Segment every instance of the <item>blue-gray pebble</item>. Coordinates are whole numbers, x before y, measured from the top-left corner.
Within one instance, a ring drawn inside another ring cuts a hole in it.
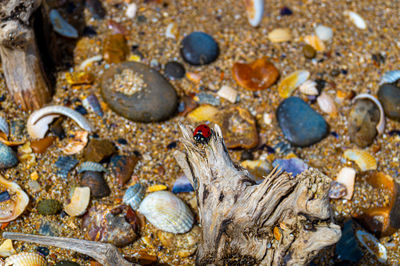
[[[400,121],[400,88],[392,84],[384,84],[380,86],[378,93],[378,98],[381,103],[382,103],[384,110],[385,114],[390,118],[395,120]]]
[[[281,102],[276,112],[278,122],[287,140],[293,144],[302,147],[311,145],[316,143],[323,139],[328,134],[328,125],[322,116],[312,109],[308,104],[298,97],[290,97]]]
[[[10,168],[16,165],[17,165],[18,161],[17,155],[16,154],[11,148],[4,144],[0,142],[0,169]]]
[[[219,54],[219,48],[216,42],[213,37],[203,32],[192,32],[183,39],[181,45],[181,55],[185,61],[192,65],[202,65],[209,64],[215,61]]]

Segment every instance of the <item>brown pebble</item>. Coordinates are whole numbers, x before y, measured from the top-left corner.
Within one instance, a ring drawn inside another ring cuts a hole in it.
[[[129,52],[129,49],[127,45],[125,37],[121,34],[112,34],[114,35],[109,35],[105,37],[103,44],[103,56],[106,62],[109,63],[119,63],[125,61],[126,56]]]
[[[103,172],[88,171],[84,171],[82,175],[81,182],[81,186],[86,186],[90,188],[90,192],[91,192],[90,196],[96,198],[100,198],[108,196],[110,193],[110,189],[107,183],[104,179],[103,176]]]
[[[316,55],[316,50],[310,45],[307,44],[303,46],[303,52],[304,56],[308,59],[313,59]]]
[[[51,146],[56,138],[56,137],[53,136],[49,136],[38,140],[35,140],[31,141],[31,145],[32,150],[34,153],[38,153],[40,154],[45,152],[49,146]]]
[[[111,160],[112,170],[115,175],[117,181],[120,186],[121,186],[127,183],[130,179],[132,175],[134,169],[139,159],[137,156],[133,155],[127,156],[116,155],[111,158]]]
[[[84,151],[84,157],[85,161],[99,162],[109,157],[116,152],[116,149],[114,145],[111,141],[107,140],[97,139],[91,139],[88,144]]]

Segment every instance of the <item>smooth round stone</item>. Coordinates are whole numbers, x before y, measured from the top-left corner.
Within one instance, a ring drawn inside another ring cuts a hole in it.
[[[352,108],[350,112],[349,119],[349,130],[350,140],[357,145],[362,148],[371,145],[377,133],[376,127],[379,121],[380,117],[379,109],[377,107],[373,102],[367,99],[361,99],[356,101]]]
[[[322,116],[312,109],[308,104],[298,97],[290,97],[281,102],[276,112],[278,122],[286,138],[293,144],[297,146],[308,146],[316,143],[323,139],[328,134],[328,125]]]
[[[213,37],[203,32],[193,32],[188,35],[182,40],[181,47],[181,55],[185,61],[192,65],[203,65],[211,63],[216,60],[219,54],[219,48],[216,42]]]
[[[125,62],[113,66],[103,74],[101,86],[101,93],[104,100],[114,112],[126,118],[136,122],[155,122],[165,120],[175,113],[177,106],[177,95],[175,90],[172,86],[160,73],[144,64],[136,62]]]
[[[185,70],[184,66],[181,63],[174,61],[170,62],[168,62],[165,66],[165,68],[164,73],[166,77],[172,80],[177,80],[183,78],[185,75]]]
[[[305,44],[307,45],[304,45],[303,49],[303,53],[304,55],[307,59],[311,59],[315,57],[316,55],[316,51],[311,45]]]
[[[394,85],[390,84],[382,84],[378,92],[378,98],[382,105],[386,115],[387,116],[392,119],[400,121],[400,88]]]

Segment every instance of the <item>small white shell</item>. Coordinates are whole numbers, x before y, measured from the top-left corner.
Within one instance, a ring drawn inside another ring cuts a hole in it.
[[[387,261],[387,251],[384,245],[382,245],[376,237],[371,234],[361,230],[357,230],[356,234],[357,238],[364,247],[373,255],[375,255],[379,262],[384,263]]]
[[[137,9],[137,5],[134,3],[130,3],[132,4],[128,4],[126,9],[126,13],[125,13],[128,18],[133,19],[136,15]]]
[[[10,195],[13,195],[8,201],[2,202],[0,210],[0,223],[8,222],[15,220],[18,216],[22,214],[29,202],[29,198],[28,196],[17,183],[9,181],[5,179],[0,175],[0,187],[4,187],[3,189],[11,192]]]
[[[308,80],[299,86],[299,91],[304,94],[307,95],[314,95],[314,96],[319,94],[319,92],[317,88],[317,83],[315,81],[311,80]]]
[[[23,252],[11,256],[6,259],[5,262],[4,266],[46,266],[47,264],[46,260],[40,255],[36,253],[24,252]]]
[[[320,40],[325,41],[331,41],[331,40],[333,36],[333,32],[331,28],[320,24],[315,28],[315,32],[317,36],[318,36]]]
[[[179,31],[178,28],[177,23],[173,22],[169,24],[166,29],[165,34],[166,37],[172,39],[177,39],[179,35]]]
[[[399,78],[400,80],[400,70],[392,70],[394,71],[389,71],[385,72],[381,79],[380,84],[381,85],[387,83],[391,83],[396,82]]]
[[[244,2],[249,23],[254,27],[258,26],[262,20],[264,8],[264,0],[244,0]]]
[[[234,89],[228,86],[225,85],[221,87],[221,88],[217,93],[219,96],[231,102],[231,103],[235,103],[237,98],[238,92]]]
[[[168,191],[157,191],[146,196],[140,205],[138,211],[145,216],[147,220],[157,228],[167,232],[175,233],[185,233],[189,231],[192,227],[194,220],[193,214],[185,203],[179,198],[172,193]]]
[[[365,29],[367,28],[366,23],[362,17],[358,14],[352,11],[347,10],[347,11],[344,12],[344,15],[348,16],[350,19],[354,24],[357,28],[361,29]]]
[[[57,117],[61,114],[67,116],[72,119],[82,128],[90,132],[94,130],[91,125],[86,118],[76,111],[66,107],[62,106],[52,105],[54,106],[48,106],[35,111],[30,115],[27,124],[27,130],[30,137],[35,139],[39,139],[44,137],[49,127],[49,125],[53,120],[53,119]]]
[[[317,98],[317,102],[320,108],[323,112],[328,114],[332,116],[336,116],[338,111],[337,110],[336,104],[332,97],[327,93],[326,92],[322,92]]]
[[[347,167],[345,167],[341,169],[336,178],[336,181],[344,185],[346,188],[347,193],[346,194],[344,197],[345,199],[350,200],[351,200],[354,190],[354,184],[355,180],[356,172],[353,168]]]
[[[69,204],[65,206],[64,210],[68,215],[73,216],[79,216],[85,213],[90,201],[90,188],[88,187],[75,187],[74,191]]]
[[[358,94],[353,100],[354,103],[357,99],[368,99],[375,103],[379,110],[380,114],[380,118],[378,123],[376,127],[377,130],[379,135],[382,135],[384,131],[385,127],[385,115],[383,107],[377,98],[369,94]]]

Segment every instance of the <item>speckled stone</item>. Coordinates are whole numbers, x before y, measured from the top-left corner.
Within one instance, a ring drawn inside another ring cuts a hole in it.
[[[216,42],[213,37],[203,32],[192,32],[183,39],[181,45],[181,55],[185,61],[192,65],[202,65],[209,64],[215,61],[219,54],[219,48]]]
[[[392,84],[383,84],[379,89],[378,94],[378,98],[381,103],[383,106],[386,115],[390,118],[395,120],[400,121],[400,88]]]
[[[328,133],[328,125],[322,116],[312,109],[308,104],[298,97],[290,97],[281,102],[276,112],[276,114],[279,125],[288,141],[297,146],[308,146],[316,143],[323,139]]]
[[[136,62],[126,62],[113,66],[103,74],[101,86],[101,93],[104,100],[114,112],[126,118],[136,122],[145,122],[145,123],[165,120],[173,115],[177,108],[178,101],[176,91],[172,86],[160,73],[144,64]],[[140,90],[130,95],[114,90],[112,85],[116,74],[121,74],[124,69],[129,69],[141,77],[144,84]]]
[[[44,199],[46,200],[42,200],[38,203],[37,208],[38,212],[43,215],[53,215],[58,213],[62,208],[62,204],[58,201],[54,199]]]

